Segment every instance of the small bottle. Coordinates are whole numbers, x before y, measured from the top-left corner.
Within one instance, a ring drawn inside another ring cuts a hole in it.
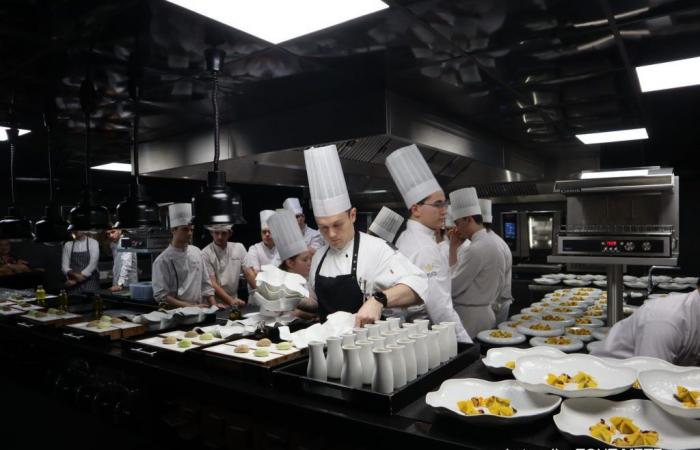
[[[46,305],[46,293],[43,287],[43,285],[38,285],[36,291],[35,295],[38,303],[40,306],[45,307]]]
[[[59,296],[59,309],[65,312],[67,312],[68,311],[69,303],[67,292],[65,290],[61,290]]]
[[[95,318],[98,319],[102,317],[103,313],[103,303],[102,299],[99,294],[95,294],[93,301],[93,309]]]

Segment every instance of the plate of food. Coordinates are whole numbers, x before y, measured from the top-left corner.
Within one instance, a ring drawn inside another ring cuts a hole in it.
[[[515,366],[518,359],[525,356],[540,355],[555,357],[561,357],[567,354],[557,349],[550,347],[540,346],[523,349],[512,347],[493,348],[488,350],[482,361],[490,372],[501,375],[510,375]]]
[[[592,330],[592,334],[594,338],[601,341],[605,340],[611,328],[612,327],[598,327]]]
[[[437,391],[426,394],[425,402],[441,414],[445,414],[470,424],[479,425],[503,425],[527,423],[550,414],[560,405],[561,401],[559,397],[545,394],[527,391],[514,380],[507,380],[495,382],[471,378],[465,379],[450,379],[443,382]]]
[[[605,288],[607,287],[607,280],[595,280],[594,279],[593,284],[598,287]]]
[[[623,278],[623,282],[631,282],[638,281],[641,279],[637,277],[630,275],[624,275]]]
[[[539,321],[556,325],[563,327],[570,326],[574,325],[575,321],[574,317],[568,317],[564,315],[554,314],[548,313],[542,315],[539,319]]]
[[[657,405],[670,414],[691,419],[700,419],[700,369],[688,367],[683,371],[659,369],[645,371],[639,374],[639,384],[645,395]]]
[[[539,315],[539,314],[544,312],[546,307],[542,306],[530,306],[530,307],[522,309],[521,314]]]
[[[526,338],[523,334],[516,332],[498,329],[493,329],[489,330],[484,330],[478,333],[477,338],[481,341],[493,345],[516,345],[525,342]]]
[[[583,308],[574,307],[570,306],[559,305],[549,308],[546,313],[549,314],[565,316],[569,318],[573,318],[581,316],[585,313]]]
[[[562,336],[552,336],[548,337],[534,337],[530,339],[530,343],[533,347],[540,346],[545,346],[555,348],[567,353],[581,350],[584,345],[582,341],[576,337]]]
[[[564,279],[562,282],[566,285],[570,286],[579,287],[587,286],[591,284],[591,281],[586,280],[572,279]]]
[[[536,314],[516,314],[510,317],[511,322],[512,321],[530,321],[539,320],[540,316]]]
[[[608,308],[597,307],[593,307],[595,308],[590,308],[585,311],[583,317],[589,317],[604,321],[607,319],[607,315],[606,310]]]
[[[173,336],[179,339],[189,339],[193,344],[202,345],[207,345],[222,341],[223,339],[215,336],[211,333],[207,332],[199,333],[197,330],[193,329],[188,331],[182,330],[176,330],[169,332],[161,334],[161,336]]]
[[[529,336],[544,337],[561,336],[564,332],[564,326],[550,323],[532,321],[534,322],[529,322],[519,325],[516,329],[518,333]]]
[[[584,316],[575,318],[575,322],[574,326],[584,326],[588,328],[598,328],[604,326],[604,322],[601,320],[586,316]]]
[[[675,291],[673,292],[688,290],[686,289],[691,289],[695,287],[695,285],[681,284],[673,282],[669,282],[671,283],[662,283],[658,284],[658,287],[663,290],[670,291]]]
[[[613,366],[596,357],[589,355],[575,354],[562,357],[538,356],[530,356],[519,358],[516,367],[513,371],[513,375],[528,390],[559,395],[566,397],[604,397],[621,393],[629,389],[636,380],[636,371],[630,368],[618,367]]]
[[[677,277],[672,279],[672,281],[679,284],[694,285],[694,286],[698,284],[699,277]]]
[[[514,332],[518,332],[516,328],[520,325],[531,323],[530,322],[522,321],[505,321],[507,322],[502,322],[496,327],[500,330]]]
[[[578,447],[595,448],[624,447],[641,448],[659,448],[680,450],[700,448],[700,422],[685,418],[681,418],[669,415],[651,401],[638,399],[619,402],[598,398],[574,398],[565,400],[561,406],[560,412],[553,417],[554,423],[563,435]]]
[[[580,340],[585,343],[593,340],[592,331],[590,328],[584,327],[574,326],[576,327],[566,327],[564,336],[575,338]]]
[[[625,286],[632,289],[646,289],[648,288],[648,284],[646,282],[640,281],[624,281],[624,286]]]
[[[543,285],[547,285],[551,286],[552,285],[556,285],[560,284],[560,280],[552,278],[547,278],[544,277],[540,278],[536,278],[532,280],[537,284]]]

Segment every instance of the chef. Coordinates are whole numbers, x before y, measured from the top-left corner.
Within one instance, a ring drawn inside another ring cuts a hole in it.
[[[492,211],[492,201],[488,199],[479,199],[480,208],[481,208],[484,227],[490,232],[490,236],[496,240],[503,255],[505,263],[504,284],[500,297],[493,305],[494,312],[496,316],[496,324],[504,322],[508,319],[510,308],[513,302],[512,289],[512,253],[507,243],[496,233],[492,229],[493,218]]]
[[[425,272],[428,279],[428,293],[423,298],[428,317],[435,324],[447,321],[456,323],[457,338],[461,342],[472,342],[461,324],[461,320],[454,308],[452,302],[450,273],[448,261],[440,251],[435,236],[436,230],[441,229],[448,206],[445,195],[416,145],[411,145],[394,151],[385,160],[386,165],[401,194],[410,216],[406,224],[406,229],[397,239],[397,247],[409,260]]]
[[[379,320],[384,307],[404,307],[420,303],[427,293],[427,276],[402,255],[387,245],[383,240],[355,230],[356,210],[351,204],[336,147],[331,145],[305,150],[304,154],[313,210],[317,224],[327,244],[315,253],[312,262],[309,279],[310,297],[302,307],[306,306],[317,309],[319,317],[324,322],[328,314],[338,311],[355,312],[356,327]]]
[[[98,242],[83,231],[73,231],[72,233],[74,240],[66,242],[63,247],[62,258],[62,271],[66,277],[65,285],[71,293],[88,292],[96,292],[99,288],[99,273],[97,269],[99,257],[99,246]]]
[[[137,266],[137,254],[132,252],[118,252],[119,245],[122,235],[122,229],[112,228],[105,233],[110,242],[110,246],[113,258],[113,281],[109,291],[118,292],[125,288],[138,281]]]
[[[169,217],[172,239],[168,248],[157,257],[153,264],[152,271],[152,279],[154,298],[159,302],[178,307],[193,306],[207,307],[216,304],[214,293],[207,271],[201,251],[196,247],[190,244],[192,237],[193,228],[191,224],[192,212],[191,203],[177,203],[169,206]]]
[[[275,242],[281,264],[280,262],[279,268],[288,272],[298,274],[308,279],[311,265],[312,253],[307,245],[305,236],[303,236],[298,226],[297,220],[294,214],[288,209],[279,209],[267,220],[271,231],[275,238]]]
[[[259,214],[261,226],[261,241],[251,246],[248,251],[243,264],[246,279],[251,289],[256,289],[255,278],[262,265],[272,264],[273,265],[279,265],[279,257],[268,223],[268,219],[275,212],[271,210],[262,210]]]
[[[384,205],[368,228],[368,233],[383,239],[391,246],[395,248],[394,243],[397,233],[405,221],[404,217],[385,206]]]
[[[623,359],[636,356],[655,357],[680,366],[700,366],[700,293],[697,289],[689,293],[680,293],[648,301],[632,315],[614,325],[600,348],[591,353],[597,356]]]
[[[455,224],[451,206],[448,206],[447,212],[445,218],[445,239],[438,244],[441,252],[449,262],[450,236],[454,235]],[[458,249],[457,253],[458,257],[458,261],[462,259],[464,252],[469,246],[471,242],[469,239],[465,239]]]
[[[208,227],[213,241],[202,250],[205,266],[218,303],[231,306],[242,306],[246,303],[238,298],[238,291],[240,276],[243,272],[242,265],[247,253],[244,246],[237,242],[228,242],[232,235],[232,225],[216,225]]]
[[[449,258],[452,274],[452,291],[454,306],[469,336],[475,336],[481,331],[493,328],[495,324],[495,316],[492,306],[500,297],[504,283],[505,269],[505,260],[496,240],[492,237],[493,233],[484,228],[476,190],[470,186],[450,193],[450,200],[453,210],[456,226],[450,241],[450,254]],[[464,239],[471,239],[471,244],[465,252],[463,260],[458,262],[457,252]]]
[[[325,243],[319,231],[308,226],[307,226],[304,213],[298,198],[291,197],[293,198],[287,198],[283,203],[283,208],[292,212],[295,216],[307,246],[312,249],[312,253],[326,244]]]

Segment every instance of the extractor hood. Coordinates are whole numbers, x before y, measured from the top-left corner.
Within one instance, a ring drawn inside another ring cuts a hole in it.
[[[657,191],[673,190],[675,183],[673,168],[662,168],[657,166],[653,167],[632,168],[601,171],[590,171],[582,172],[579,179],[555,181],[554,192],[567,195],[593,193],[618,192]]]

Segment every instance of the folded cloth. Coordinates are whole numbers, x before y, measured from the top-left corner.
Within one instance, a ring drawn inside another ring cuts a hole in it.
[[[263,265],[260,272],[256,275],[257,293],[268,300],[277,300],[283,298],[290,298],[294,297],[305,298],[309,296],[309,292],[305,285],[307,280],[301,275],[284,271],[272,265]]]
[[[252,335],[255,331],[256,327],[241,324],[236,322],[228,321],[225,326],[215,325],[195,328],[199,332],[207,332],[219,338],[225,339],[233,335],[240,335],[245,336]]]
[[[323,324],[315,324],[310,327],[291,333],[288,326],[283,326],[279,327],[280,338],[286,341],[290,341],[298,348],[306,348],[311,341],[318,341],[325,342],[328,337],[335,336],[339,336],[344,333],[352,331],[355,321],[355,315],[347,312],[340,311],[329,315]]]

